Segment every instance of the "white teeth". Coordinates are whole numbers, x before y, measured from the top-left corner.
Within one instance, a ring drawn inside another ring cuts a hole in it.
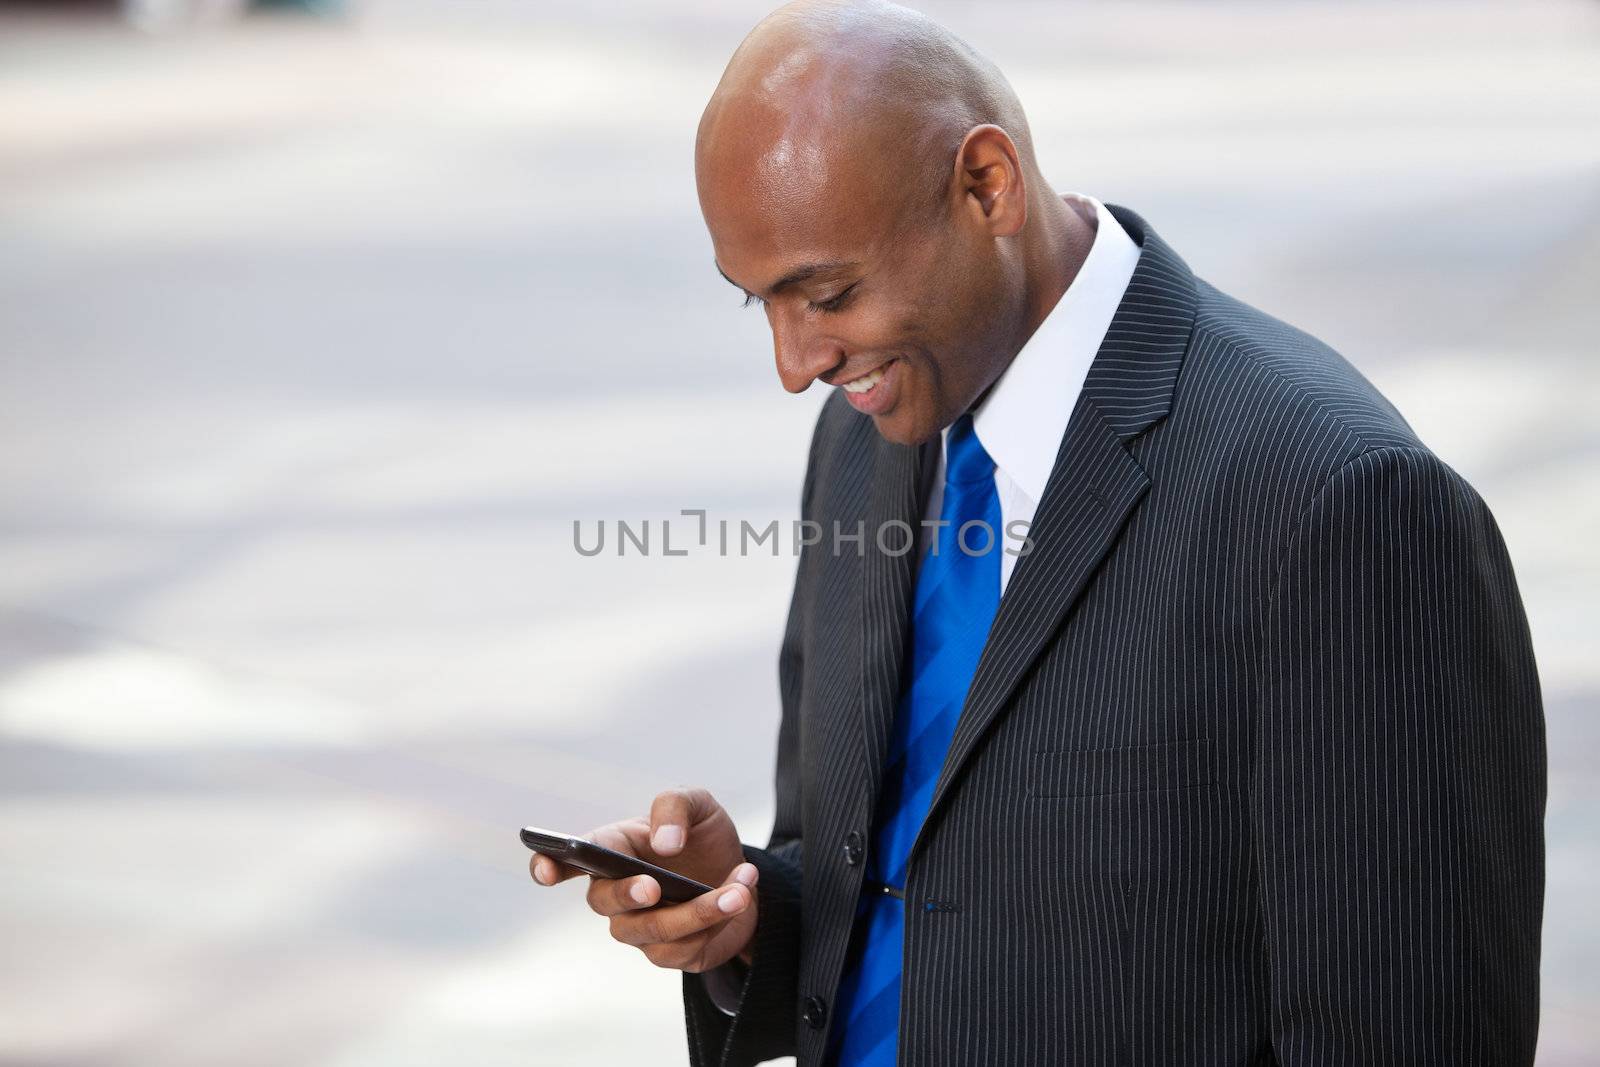
[[[858,394],[867,392],[882,380],[885,372],[883,367],[879,367],[865,376],[843,384],[842,388],[848,392]]]

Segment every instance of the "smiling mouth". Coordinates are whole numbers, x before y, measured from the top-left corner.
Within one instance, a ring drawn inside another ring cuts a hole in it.
[[[883,378],[891,360],[879,366],[862,376],[840,384],[840,388],[850,393],[857,394],[863,394],[869,391],[879,383]]]

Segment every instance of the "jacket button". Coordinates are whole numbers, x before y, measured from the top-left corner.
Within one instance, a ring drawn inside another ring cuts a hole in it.
[[[861,863],[865,853],[864,839],[858,831],[852,831],[846,836],[843,849],[846,861],[850,866],[856,866]]]
[[[826,1003],[818,996],[807,996],[804,1001],[804,1005],[801,1017],[804,1022],[813,1029],[822,1029],[826,1020]]]

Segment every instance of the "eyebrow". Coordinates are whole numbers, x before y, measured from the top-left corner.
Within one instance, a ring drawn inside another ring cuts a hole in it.
[[[787,288],[808,280],[818,275],[853,268],[859,265],[855,262],[839,261],[824,261],[804,264],[791,270],[771,285],[767,290],[769,294],[775,295]],[[713,261],[719,274],[732,285],[744,292],[750,292],[725,273],[717,262]]]

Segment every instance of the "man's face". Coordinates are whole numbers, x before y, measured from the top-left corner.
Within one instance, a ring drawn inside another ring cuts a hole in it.
[[[798,394],[816,380],[844,390],[849,403],[872,418],[883,437],[906,445],[925,441],[959,416],[997,375],[1005,359],[997,327],[1007,310],[992,239],[969,225],[959,205],[941,211],[926,203],[928,184],[926,173],[874,176],[837,174],[819,154],[770,152],[744,166],[702,160],[697,168],[701,201],[720,272],[764,310],[772,330],[778,374],[785,388]]]

